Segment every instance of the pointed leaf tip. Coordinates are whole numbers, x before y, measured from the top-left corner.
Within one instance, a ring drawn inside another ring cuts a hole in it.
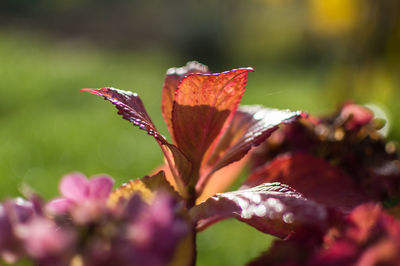
[[[114,88],[110,88],[92,89],[85,88],[80,90],[86,92],[87,92],[99,95],[103,97],[107,100],[111,102],[118,109],[118,113],[125,119],[129,121],[152,136],[161,144],[165,144],[167,143],[165,139],[157,130],[146,110],[139,96],[135,93]]]
[[[88,92],[92,92],[96,89],[88,88],[83,88],[81,89],[79,90],[81,91]]]
[[[177,169],[177,173],[174,172],[174,176],[177,182],[178,188],[183,195],[185,195],[184,177],[191,167],[190,163],[177,147],[168,143],[166,139],[158,132],[150,117],[147,113],[143,104],[139,96],[135,93],[129,91],[125,91],[113,88],[91,89],[84,88],[80,90],[87,92],[96,94],[111,102],[118,110],[118,114],[122,116],[125,119],[129,121],[140,129],[145,131],[150,135],[154,137],[161,147],[162,150],[172,169]]]
[[[94,94],[101,95],[99,92],[100,89],[87,88],[83,88],[79,90],[85,92],[86,92]]]

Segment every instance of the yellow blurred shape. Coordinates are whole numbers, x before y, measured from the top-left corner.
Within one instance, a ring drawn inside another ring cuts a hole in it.
[[[264,3],[271,5],[276,5],[274,6],[283,5],[292,4],[293,2],[293,0],[259,0],[259,2]]]
[[[345,34],[349,32],[357,25],[360,15],[361,5],[358,0],[309,0],[309,5],[311,17],[311,21],[313,29],[318,33],[324,35],[329,35],[334,36],[341,35]]]
[[[114,206],[118,203],[121,198],[127,200],[133,196],[134,194],[139,193],[141,197],[145,202],[150,203],[151,203],[154,198],[154,192],[145,185],[140,179],[135,179],[137,180],[132,180],[127,183],[124,184],[120,187],[112,192],[109,197],[108,201],[108,205],[110,206]]]
[[[194,238],[194,232],[190,232],[183,240],[181,240],[177,247],[175,251],[172,259],[168,266],[181,266],[192,265],[193,263],[193,257],[196,255],[192,253],[196,250],[193,247],[196,240]]]

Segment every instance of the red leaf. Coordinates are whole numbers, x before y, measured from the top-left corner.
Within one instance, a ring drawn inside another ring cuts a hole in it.
[[[198,222],[198,230],[202,230],[213,223],[226,218],[233,217],[250,225],[263,232],[271,234],[280,237],[285,237],[298,227],[308,227],[321,228],[321,230],[326,227],[327,211],[324,207],[312,201],[306,199],[299,193],[288,186],[278,183],[266,183],[259,186],[248,189],[225,193],[218,194],[212,197],[203,203],[192,208],[190,212],[193,219]]]
[[[244,92],[248,72],[252,70],[251,68],[244,68],[216,74],[191,74],[182,80],[176,92],[172,113],[172,119],[174,138],[178,147],[179,147],[192,163],[195,171],[199,170],[203,156],[212,143],[221,132],[225,124],[230,121],[239,103]]]
[[[236,112],[228,128],[220,139],[207,164],[211,170],[204,178],[203,180],[199,180],[198,187],[198,191],[201,192],[208,178],[216,171],[234,162],[239,160],[245,156],[251,148],[259,145],[277,129],[279,124],[292,122],[299,118],[302,113],[298,111],[294,112],[287,110],[283,110],[264,108],[261,106],[240,106]]]
[[[93,93],[102,96],[116,106],[118,110],[118,114],[122,115],[123,118],[131,122],[136,126],[143,130],[147,131],[147,133],[155,138],[160,145],[163,152],[170,166],[177,183],[178,189],[182,196],[187,197],[187,193],[185,185],[189,176],[187,173],[190,172],[191,164],[186,157],[180,150],[173,145],[168,143],[164,137],[160,135],[147,113],[143,104],[139,96],[135,93],[134,93],[113,88],[103,88],[101,89],[82,89],[82,91]]]
[[[123,118],[131,122],[136,126],[145,131],[150,135],[154,137],[159,143],[163,144],[167,143],[166,142],[165,138],[158,132],[146,111],[144,106],[139,96],[135,93],[128,91],[121,90],[113,88],[103,88],[99,89],[80,89],[83,91],[95,94],[102,96],[107,100],[114,104],[118,110],[118,114],[122,115]]]
[[[162,92],[162,114],[167,125],[169,131],[172,137],[174,136],[173,131],[171,116],[172,116],[172,112],[174,97],[179,84],[187,75],[195,73],[209,73],[207,66],[201,64],[195,61],[191,61],[193,62],[188,62],[185,66],[178,68],[172,68],[168,69],[166,77],[164,81]]]
[[[345,122],[346,120],[345,125],[346,129],[351,130],[357,130],[371,122],[374,116],[374,113],[370,110],[367,107],[351,103],[346,103],[342,108],[340,111],[340,116]]]
[[[285,154],[278,157],[252,173],[244,184],[244,188],[255,186],[267,182],[280,182],[289,185],[301,193],[307,198],[311,199],[328,207],[337,207],[347,212],[357,205],[370,199],[365,195],[361,189],[357,187],[352,178],[339,168],[333,166],[323,159],[304,153],[294,153],[292,154]]]

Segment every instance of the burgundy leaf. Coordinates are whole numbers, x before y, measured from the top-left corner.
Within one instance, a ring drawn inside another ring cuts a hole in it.
[[[172,119],[174,138],[178,146],[193,164],[194,171],[198,171],[204,154],[223,129],[224,125],[230,121],[239,103],[244,92],[248,72],[252,70],[251,68],[243,68],[217,74],[192,74],[184,78],[181,82],[176,92],[172,112]]]
[[[113,88],[102,88],[100,89],[81,89],[81,91],[89,92],[95,94],[102,96],[116,106],[118,113],[125,119],[129,121],[155,138],[159,143],[163,144],[167,143],[166,142],[165,138],[159,134],[153,123],[151,119],[147,113],[143,104],[139,96],[135,93],[128,91],[121,90]]]
[[[174,97],[179,84],[183,78],[190,74],[197,73],[209,73],[207,66],[206,66],[195,61],[190,61],[185,66],[178,68],[172,68],[168,69],[164,82],[162,92],[162,114],[166,123],[171,136],[174,136],[173,131],[171,116],[172,116],[172,112]]]
[[[199,180],[198,187],[199,192],[201,192],[202,188],[208,180],[207,180],[214,172],[231,163],[239,160],[244,157],[251,148],[260,144],[276,130],[281,123],[289,123],[294,121],[301,116],[302,113],[298,111],[294,112],[287,110],[282,110],[266,108],[259,106],[240,106],[236,112],[228,128],[224,133],[208,161],[209,169],[211,168],[211,171],[206,175],[205,175],[203,180]]]
[[[313,200],[328,207],[336,207],[347,212],[357,205],[370,199],[366,197],[363,191],[357,186],[352,178],[339,168],[333,166],[325,160],[306,153],[294,153],[281,155],[267,164],[253,172],[245,182],[243,188],[252,187],[267,182],[279,182],[284,183],[292,187],[309,199]]]
[[[213,223],[226,218],[233,217],[250,225],[263,232],[271,234],[280,237],[285,237],[298,227],[313,227],[322,229],[326,227],[327,211],[324,207],[312,201],[305,198],[299,193],[288,186],[275,182],[277,183],[266,183],[259,186],[248,189],[225,193],[218,194],[212,197],[203,203],[192,208],[190,212],[193,219],[198,222],[198,230],[202,230]]]
[[[333,167],[344,172],[347,177],[351,177],[352,181],[345,181],[352,183],[370,199],[383,202],[395,202],[400,196],[400,172],[399,155],[393,142],[388,141],[378,131],[380,124],[375,118],[371,118],[371,113],[366,107],[347,103],[342,108],[332,115],[320,118],[315,118],[299,119],[298,122],[283,126],[271,135],[258,151],[251,154],[251,164],[253,169],[263,166],[266,162],[274,160],[277,156],[287,153],[300,152],[311,154],[324,160],[323,165],[328,165],[329,170]],[[316,159],[315,163],[299,163],[304,172],[307,166],[309,174],[313,172],[320,173],[324,170],[317,163],[321,161]],[[291,168],[291,174],[299,176],[296,166]],[[291,185],[303,194],[303,191],[286,181],[281,182]],[[351,200],[353,206],[362,202]],[[342,182],[335,182],[337,189]],[[269,182],[260,180],[259,183]],[[279,171],[275,170],[273,176]],[[341,201],[347,202],[347,198]],[[311,169],[315,166],[315,171]],[[303,183],[308,186],[307,182]]]
[[[131,122],[136,126],[145,131],[150,135],[154,137],[160,145],[167,160],[170,166],[178,187],[180,193],[184,196],[186,196],[185,179],[187,180],[191,167],[191,163],[187,159],[185,155],[177,148],[173,145],[168,143],[166,140],[157,130],[151,119],[147,113],[143,104],[139,96],[135,93],[134,93],[113,88],[104,88],[100,89],[81,89],[84,91],[96,94],[102,96],[116,106],[118,110],[118,114],[122,115],[123,118]]]
[[[248,264],[252,266],[264,265],[279,266],[283,265],[302,266],[334,266],[339,265],[344,266],[361,265],[400,265],[400,223],[392,217],[386,214],[378,204],[374,203],[369,203],[358,206],[354,209],[342,223],[338,224],[326,231],[322,237],[320,237],[311,231],[302,232],[284,241],[279,240],[274,242],[273,246],[266,252]]]

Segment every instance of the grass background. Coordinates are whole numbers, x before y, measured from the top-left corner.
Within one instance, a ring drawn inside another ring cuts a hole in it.
[[[60,179],[64,174],[78,170],[89,176],[100,173],[107,173],[115,178],[116,186],[130,179],[144,176],[162,163],[162,154],[154,140],[119,117],[114,107],[100,98],[79,91],[79,89],[109,86],[136,92],[140,95],[153,121],[163,134],[167,135],[160,109],[161,88],[166,69],[173,66],[178,66],[186,64],[173,55],[152,49],[135,52],[114,51],[77,43],[62,43],[38,35],[20,34],[2,31],[0,35],[0,176],[0,197],[3,199],[20,195],[19,189],[24,183],[48,199],[58,195],[57,186]],[[331,68],[315,67],[301,68],[276,65],[254,64],[255,72],[250,73],[246,92],[241,104],[260,104],[271,107],[297,109],[316,114],[330,113],[344,98],[353,97],[357,102],[366,103],[373,101],[385,106],[394,121],[390,137],[398,139],[400,128],[398,124],[400,110],[398,90],[375,90],[348,92],[334,86],[335,81],[330,78]],[[264,250],[269,246],[271,238],[237,221],[228,220],[214,226],[198,235],[198,265],[241,265]],[[219,72],[228,69],[214,69]],[[239,65],[233,67],[244,67],[248,65]]]

